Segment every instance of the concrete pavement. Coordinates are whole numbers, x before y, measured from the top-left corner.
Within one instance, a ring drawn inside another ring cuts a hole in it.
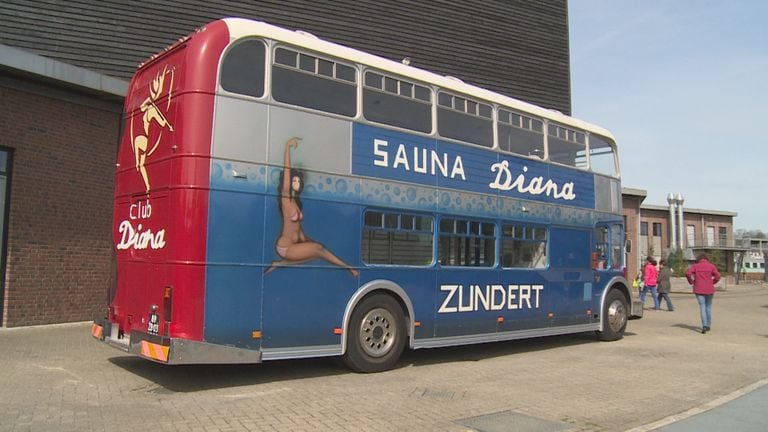
[[[749,415],[751,402],[764,403],[768,358],[768,286],[744,284],[729,287],[715,296],[712,331],[702,336],[696,300],[682,288],[672,293],[676,312],[646,310],[644,319],[630,322],[625,338],[616,342],[598,343],[590,333],[454,348],[407,352],[395,370],[371,375],[353,374],[333,359],[281,361],[249,366],[164,366],[126,355],[91,339],[89,323],[0,330],[0,431],[470,431],[686,431],[685,424],[703,418],[702,430],[717,424],[707,415],[729,416],[733,405],[739,419]],[[765,418],[752,418],[752,422],[765,422]]]

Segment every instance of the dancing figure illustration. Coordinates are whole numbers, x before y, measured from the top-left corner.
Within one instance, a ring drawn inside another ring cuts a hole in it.
[[[149,177],[145,165],[147,157],[151,156],[157,148],[160,143],[162,135],[161,131],[151,149],[149,149],[149,136],[151,123],[154,121],[162,128],[167,127],[171,133],[174,129],[170,122],[168,121],[163,112],[157,105],[157,101],[163,93],[166,75],[170,75],[171,82],[168,88],[172,89],[173,83],[174,70],[170,69],[166,66],[152,81],[149,88],[149,96],[140,104],[140,110],[143,114],[143,129],[144,135],[138,135],[133,138],[132,145],[135,156],[136,169],[141,175],[145,184],[146,192],[149,193],[150,189]],[[170,106],[171,94],[169,89],[166,110]],[[133,121],[131,121],[131,134],[133,137]]]
[[[316,259],[321,259],[337,266],[345,268],[356,278],[360,272],[353,268],[324,247],[321,243],[309,239],[305,234],[302,228],[302,223],[304,216],[300,199],[300,194],[304,186],[303,175],[301,171],[291,168],[291,149],[297,148],[300,138],[295,137],[286,141],[284,156],[284,168],[279,186],[279,205],[282,221],[282,229],[275,245],[275,250],[280,259],[271,263],[270,267],[264,272],[267,274],[282,266],[296,265]]]

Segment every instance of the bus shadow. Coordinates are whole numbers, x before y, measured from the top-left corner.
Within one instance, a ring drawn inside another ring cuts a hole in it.
[[[568,347],[591,343],[600,343],[593,332],[541,337],[536,338],[458,346],[454,347],[423,349],[406,351],[397,367],[411,366],[418,367],[452,362],[481,361],[511,355],[528,353],[562,347]],[[633,336],[631,332],[626,332],[624,337]]]
[[[108,359],[114,365],[154,383],[143,390],[152,393],[161,394],[184,393],[237,387],[338,375],[353,374],[337,357],[271,361],[260,364],[234,365],[182,365],[170,366],[157,363],[133,356],[119,356]],[[599,342],[592,331],[576,334],[497,342],[451,347],[411,350],[406,350],[395,368],[418,367],[455,362],[478,361],[499,357]],[[633,333],[627,332],[624,337],[632,337]]]
[[[132,356],[122,356],[108,359],[111,363],[131,373],[139,376],[156,384],[160,388],[150,388],[146,390],[155,393],[183,393],[246,386],[324,376],[329,376],[352,373],[335,358],[321,358],[294,360],[281,360],[271,361],[260,364],[217,365],[182,365],[168,366]]]

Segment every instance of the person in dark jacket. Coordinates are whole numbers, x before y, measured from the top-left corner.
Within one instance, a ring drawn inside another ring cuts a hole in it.
[[[666,259],[660,259],[659,264],[660,268],[657,280],[658,301],[660,307],[663,298],[666,302],[668,311],[674,311],[674,307],[671,301],[669,294],[671,290],[671,272],[667,265]]]
[[[696,263],[689,267],[686,273],[686,277],[688,281],[693,287],[693,291],[697,298],[699,304],[702,324],[702,333],[704,334],[711,329],[711,310],[712,302],[715,291],[715,284],[720,281],[721,276],[716,266],[709,262],[707,255],[703,253],[697,257]]]

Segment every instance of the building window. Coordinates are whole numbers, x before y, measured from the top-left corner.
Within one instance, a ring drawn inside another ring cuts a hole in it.
[[[653,236],[656,237],[660,237],[662,234],[662,224],[660,223],[653,223],[652,227],[653,229]]]
[[[723,247],[727,246],[727,228],[725,227],[719,227],[718,230],[719,244],[722,248]]]
[[[648,236],[648,223],[646,222],[641,222],[640,225],[640,235],[643,236]]]
[[[695,226],[693,225],[687,225],[686,228],[686,238],[687,244],[690,248],[691,247],[696,245],[695,240]]]
[[[12,164],[12,154],[10,149],[0,148],[0,277],[5,278],[5,274],[7,254],[7,243],[4,237],[7,230],[6,210],[9,204],[9,197],[8,193],[10,188],[10,171]],[[5,288],[4,284],[0,284],[0,323],[3,318],[3,313],[5,293]]]

